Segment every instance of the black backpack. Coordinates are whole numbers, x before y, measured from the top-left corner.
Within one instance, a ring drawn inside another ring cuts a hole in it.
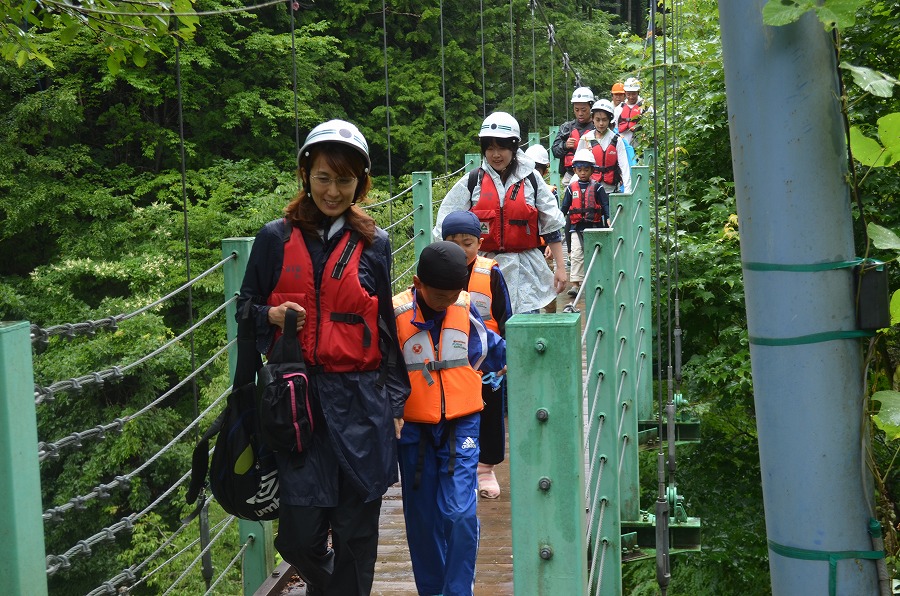
[[[193,452],[191,481],[186,494],[186,501],[193,504],[205,486],[208,471],[210,488],[217,501],[225,511],[242,519],[254,521],[271,520],[278,518],[279,498],[278,471],[273,451],[262,443],[259,432],[256,386],[256,374],[262,367],[261,357],[255,346],[255,328],[248,301],[238,321],[237,360],[232,389],[224,410],[201,438]],[[208,454],[210,440],[216,436],[215,449],[210,463]],[[198,509],[204,504],[201,498]]]
[[[272,450],[303,455],[309,447],[314,429],[314,419],[308,389],[308,380],[302,354],[297,341],[297,311],[288,308],[285,313],[285,320],[283,333],[273,348],[266,365],[262,368],[258,377],[260,434],[263,444]]]

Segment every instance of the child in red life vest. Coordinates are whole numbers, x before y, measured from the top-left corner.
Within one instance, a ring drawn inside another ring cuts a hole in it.
[[[561,209],[570,222],[571,240],[572,245],[570,278],[573,284],[568,292],[569,296],[576,297],[584,275],[583,231],[588,228],[600,228],[609,226],[609,198],[601,182],[591,179],[596,164],[593,153],[588,149],[578,149],[573,162],[577,179],[572,181],[566,189]]]
[[[443,220],[442,233],[445,240],[453,242],[461,247],[466,254],[469,276],[467,288],[471,302],[478,310],[487,328],[505,338],[505,323],[511,315],[511,309],[508,290],[499,265],[492,259],[480,256],[478,252],[482,242],[479,218],[470,211],[458,211],[450,214]],[[484,405],[480,421],[480,454],[478,468],[478,491],[483,498],[499,498],[500,488],[493,470],[494,466],[503,462],[505,449],[504,403],[505,397],[505,384],[501,384],[502,378],[497,379],[485,374],[482,387],[482,397]]]
[[[426,247],[420,255],[413,287],[394,297],[393,303],[399,338],[412,389],[405,406],[398,451],[407,539],[418,594],[452,596],[472,596],[480,531],[480,525],[476,513],[480,415],[483,405],[481,395],[482,377],[478,370],[505,372],[505,341],[487,328],[465,289],[469,275],[465,252],[457,244],[441,241]]]

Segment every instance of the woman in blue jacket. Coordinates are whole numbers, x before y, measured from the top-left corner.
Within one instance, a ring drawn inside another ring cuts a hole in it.
[[[382,495],[398,480],[396,439],[400,433],[404,405],[411,388],[399,350],[390,283],[391,249],[387,234],[356,204],[370,190],[368,146],[361,132],[350,122],[333,120],[312,129],[298,155],[298,177],[303,187],[284,210],[284,218],[267,223],[255,238],[239,298],[239,308],[249,300],[254,311],[259,351],[268,353],[281,332],[288,308],[297,312],[298,338],[309,373],[309,388],[315,423],[311,447],[300,454],[277,453],[280,487],[279,532],[274,545],[307,583],[307,595],[369,595],[373,581],[378,539],[378,524]]]

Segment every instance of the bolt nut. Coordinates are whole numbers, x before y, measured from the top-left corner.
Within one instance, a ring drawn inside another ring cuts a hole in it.
[[[542,422],[546,422],[549,418],[549,413],[547,409],[543,408],[539,408],[536,412],[536,417],[538,421]]]
[[[540,558],[544,560],[550,560],[553,556],[553,550],[549,545],[545,545],[540,548]]]
[[[540,490],[545,491],[549,491],[551,486],[552,482],[549,477],[541,477],[538,483]]]

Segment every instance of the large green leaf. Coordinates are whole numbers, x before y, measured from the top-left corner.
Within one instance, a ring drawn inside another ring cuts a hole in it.
[[[835,27],[839,29],[845,29],[854,25],[856,21],[856,14],[857,10],[864,0],[827,0],[822,5],[816,9],[819,19],[825,25],[826,31]]]
[[[878,412],[873,418],[876,425],[885,432],[888,440],[894,440],[900,438],[900,392],[889,390],[875,392],[872,397],[873,400],[880,402],[881,406]]]
[[[850,144],[853,156],[858,161],[865,166],[872,167],[882,167],[888,164],[885,149],[875,140],[865,136],[857,126],[853,126],[850,130]]]
[[[854,83],[866,91],[878,97],[891,97],[893,93],[893,87],[900,83],[896,78],[879,71],[864,67],[856,66],[845,62],[841,62],[840,66],[848,70],[852,73]]]
[[[769,0],[763,8],[762,14],[764,24],[774,26],[780,26],[789,24],[798,20],[803,14],[815,8],[815,2],[798,2],[794,0]]]
[[[900,236],[891,230],[870,222],[867,226],[867,232],[869,237],[876,248],[888,250],[895,250],[900,251]]]
[[[895,325],[900,322],[900,290],[896,290],[892,295],[890,302],[890,307],[889,307],[891,319],[891,326]]]
[[[900,113],[895,112],[886,115],[878,119],[878,131],[879,137],[885,149],[885,165],[890,166],[900,161]]]

